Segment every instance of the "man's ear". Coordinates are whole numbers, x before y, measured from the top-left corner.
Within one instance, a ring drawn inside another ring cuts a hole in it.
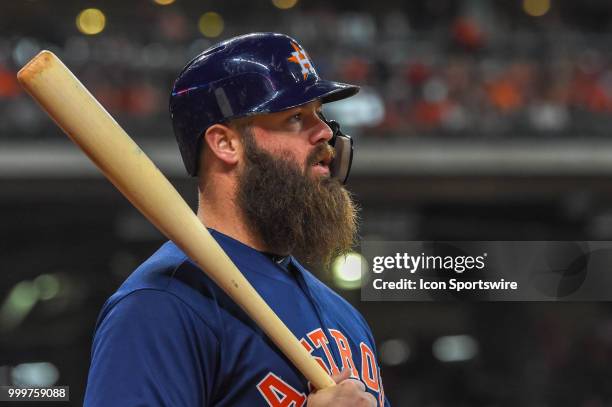
[[[226,164],[231,165],[237,164],[240,157],[242,146],[240,136],[237,131],[230,127],[220,124],[214,124],[208,128],[204,136],[204,141],[212,154]]]

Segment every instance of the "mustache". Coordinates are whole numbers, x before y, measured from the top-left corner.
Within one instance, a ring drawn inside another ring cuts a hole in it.
[[[311,166],[325,160],[330,161],[335,157],[336,151],[332,146],[327,143],[321,143],[315,147],[311,153],[307,156],[306,163],[307,167]]]

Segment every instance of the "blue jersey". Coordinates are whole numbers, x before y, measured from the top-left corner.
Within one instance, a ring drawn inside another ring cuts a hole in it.
[[[108,406],[221,406],[244,407],[265,406],[304,407],[310,390],[307,381],[249,317],[172,242],[166,242],[155,254],[139,267],[105,303],[97,322],[84,405],[89,407]],[[347,302],[318,280],[291,256],[277,262],[270,257],[212,229],[212,235],[267,303],[322,366],[331,374],[349,368],[352,376],[361,380],[382,406],[390,406],[385,397],[372,334],[362,316]]]

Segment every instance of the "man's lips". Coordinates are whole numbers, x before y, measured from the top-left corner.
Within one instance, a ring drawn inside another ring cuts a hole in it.
[[[319,173],[320,175],[329,176],[330,172],[329,167],[333,159],[333,150],[329,149],[325,149],[316,157],[314,162],[311,165],[315,173]]]
[[[329,176],[330,174],[329,166],[321,162],[312,165],[312,169],[313,173],[318,174],[322,176]]]
[[[327,144],[320,144],[309,156],[308,161],[309,165],[312,169],[313,173],[317,174],[321,176],[330,176],[330,165],[334,157],[335,152],[333,148]]]
[[[317,154],[310,160],[308,161],[310,162],[312,166],[320,165],[328,167],[331,163],[333,159],[334,155],[334,150],[330,148],[328,148],[323,150]]]

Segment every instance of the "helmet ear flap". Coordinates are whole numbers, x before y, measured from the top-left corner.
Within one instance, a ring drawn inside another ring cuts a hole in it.
[[[334,148],[336,153],[334,158],[330,165],[331,176],[339,180],[344,184],[347,182],[352,164],[353,154],[353,140],[350,136],[339,133],[334,144]]]
[[[334,158],[330,164],[330,171],[331,177],[337,179],[344,184],[347,182],[352,164],[353,154],[353,139],[349,136],[341,132],[339,123],[333,120],[327,120],[321,111],[318,114],[322,121],[324,121],[329,126],[332,131],[332,136],[328,143],[334,148],[335,152]]]

